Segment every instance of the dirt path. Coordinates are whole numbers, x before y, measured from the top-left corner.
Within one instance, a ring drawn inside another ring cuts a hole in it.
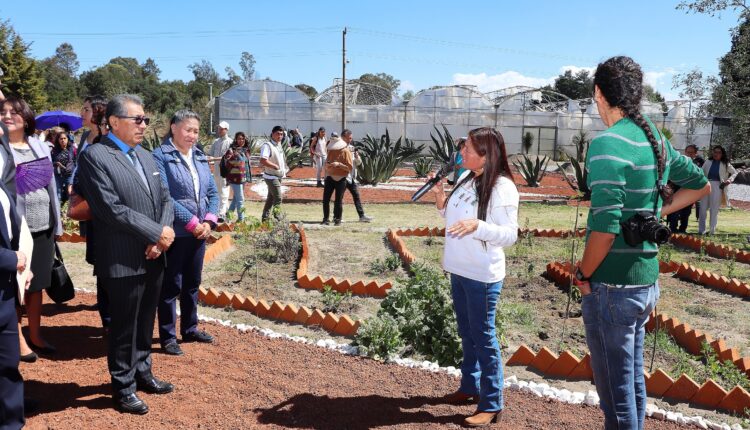
[[[434,399],[455,389],[458,380],[446,375],[384,364],[286,340],[269,339],[255,333],[243,333],[233,329],[211,324],[204,327],[218,338],[215,345],[184,344],[185,355],[176,358],[154,353],[154,370],[156,375],[175,384],[176,392],[165,396],[142,394],[152,411],[146,416],[121,415],[112,409],[104,343],[93,306],[94,295],[79,293],[74,302],[62,307],[45,304],[45,336],[60,348],[56,356],[21,366],[28,395],[40,401],[40,409],[28,419],[28,429],[56,428],[124,428],[133,429],[188,428],[222,429],[267,428],[362,429],[375,428],[456,428],[472,410],[471,406],[438,405]],[[516,391],[506,390],[506,411],[503,424],[495,428],[530,428],[591,429],[602,425],[599,408],[570,405],[538,398]],[[648,419],[647,427],[651,429],[680,429],[676,424]]]

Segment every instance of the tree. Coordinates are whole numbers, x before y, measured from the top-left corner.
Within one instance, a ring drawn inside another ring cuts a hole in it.
[[[318,92],[314,87],[303,83],[301,83],[294,86],[308,96],[308,98],[313,98],[317,96]]]
[[[414,96],[415,95],[414,91],[410,90],[408,90],[401,95],[402,100],[407,101],[411,100]]]
[[[717,114],[724,112],[730,112],[732,119],[731,133],[733,138],[733,143],[730,149],[730,155],[735,158],[750,158],[750,112],[750,18],[744,21],[735,31],[732,38],[732,45],[729,52],[719,61],[719,72],[722,82],[715,91],[710,108]]]
[[[709,116],[708,107],[708,100],[713,92],[713,90],[718,82],[715,77],[711,76],[704,77],[703,73],[698,69],[694,69],[689,72],[673,76],[673,89],[679,89],[679,97],[689,100],[688,111],[688,118],[686,139],[688,144],[692,144],[696,125],[696,118],[700,121],[704,121]]]
[[[193,74],[196,81],[207,83],[212,83],[217,86],[221,81],[219,74],[210,62],[202,59],[200,63],[194,63],[188,66],[188,68]]]
[[[243,51],[241,57],[239,64],[242,71],[242,76],[244,81],[249,81],[254,79],[255,73],[255,67],[256,61],[253,55],[247,52]]]
[[[398,88],[400,85],[401,81],[388,74],[384,73],[370,74],[372,73],[367,73],[359,76],[359,81],[370,84],[376,85],[384,88],[390,91],[391,95],[397,93]]]
[[[143,73],[147,76],[151,76],[158,80],[160,75],[161,71],[160,69],[152,58],[147,58],[146,62],[141,66]]]
[[[44,90],[51,108],[63,108],[69,104],[78,102],[79,82],[78,83],[77,73],[79,66],[76,54],[71,44],[64,43],[58,46],[54,55],[45,59],[41,63],[41,70],[45,83]]]
[[[574,100],[588,98],[592,97],[593,87],[593,76],[591,76],[587,70],[581,70],[574,75],[571,70],[565,70],[565,72],[557,77],[552,88],[556,91],[569,97]]]
[[[226,81],[227,87],[230,87],[242,82],[242,78],[229,66],[225,67],[225,73],[226,73],[228,77]]]
[[[25,43],[21,37],[15,31],[8,20],[0,21],[0,64],[4,73],[2,80],[4,93],[17,95],[27,101],[34,111],[43,111],[47,105],[47,98],[44,91],[44,80],[42,76],[39,63],[28,55],[30,44]]]
[[[654,103],[665,103],[665,98],[656,90],[652,86],[648,84],[643,84],[643,98],[648,101]]]
[[[710,16],[716,16],[726,9],[731,9],[740,12],[741,18],[746,19],[750,18],[750,7],[745,0],[697,0],[693,1],[681,1],[676,7],[676,9],[688,12],[708,14]]]
[[[128,84],[133,78],[130,72],[124,65],[111,63],[83,73],[80,79],[86,94],[100,94],[109,98],[115,95],[129,92],[130,88]]]

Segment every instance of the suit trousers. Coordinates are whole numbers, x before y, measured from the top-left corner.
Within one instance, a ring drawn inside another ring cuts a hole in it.
[[[164,277],[164,267],[163,258],[146,261],[146,274],[119,278],[103,278],[102,282],[109,299],[110,327],[108,351],[108,365],[111,377],[113,391],[116,395],[123,396],[134,393],[136,389],[136,378],[145,379],[151,377],[151,350],[156,310]]]
[[[158,307],[159,329],[160,342],[163,346],[176,340],[176,301],[179,296],[181,314],[180,319],[180,332],[182,336],[188,333],[193,333],[197,330],[198,318],[197,314],[198,306],[198,292],[202,277],[203,261],[206,248],[206,241],[191,237],[176,237],[167,254],[168,262],[164,282]]]
[[[18,329],[15,305],[15,286],[7,281],[8,285],[0,290],[0,429],[21,429],[24,425],[23,379],[19,371],[19,362],[20,350],[18,338]]]

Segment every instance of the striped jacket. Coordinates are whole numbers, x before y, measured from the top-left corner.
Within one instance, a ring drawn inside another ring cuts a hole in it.
[[[591,277],[592,281],[626,285],[652,285],[658,277],[657,244],[647,241],[633,248],[627,245],[620,234],[621,229],[620,222],[628,219],[640,211],[653,212],[654,202],[658,195],[656,187],[657,173],[656,158],[643,130],[629,118],[623,118],[592,140],[586,159],[586,168],[588,172],[588,185],[591,191],[591,208],[589,212],[587,226],[588,232],[595,231],[618,235],[607,256]],[[655,126],[649,121],[654,135],[661,139],[660,152],[665,153],[666,164],[663,179],[664,184],[669,180],[682,187],[689,189],[701,189],[707,182],[703,172],[687,157],[679,154],[666,139],[660,136]],[[658,217],[663,203],[660,198],[657,210]]]

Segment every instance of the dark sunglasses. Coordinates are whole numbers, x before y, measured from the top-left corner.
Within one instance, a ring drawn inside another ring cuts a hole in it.
[[[133,119],[136,125],[140,125],[142,123],[146,123],[144,124],[148,126],[150,122],[150,118],[145,116],[140,115],[138,116],[118,116],[118,118],[127,119]]]

